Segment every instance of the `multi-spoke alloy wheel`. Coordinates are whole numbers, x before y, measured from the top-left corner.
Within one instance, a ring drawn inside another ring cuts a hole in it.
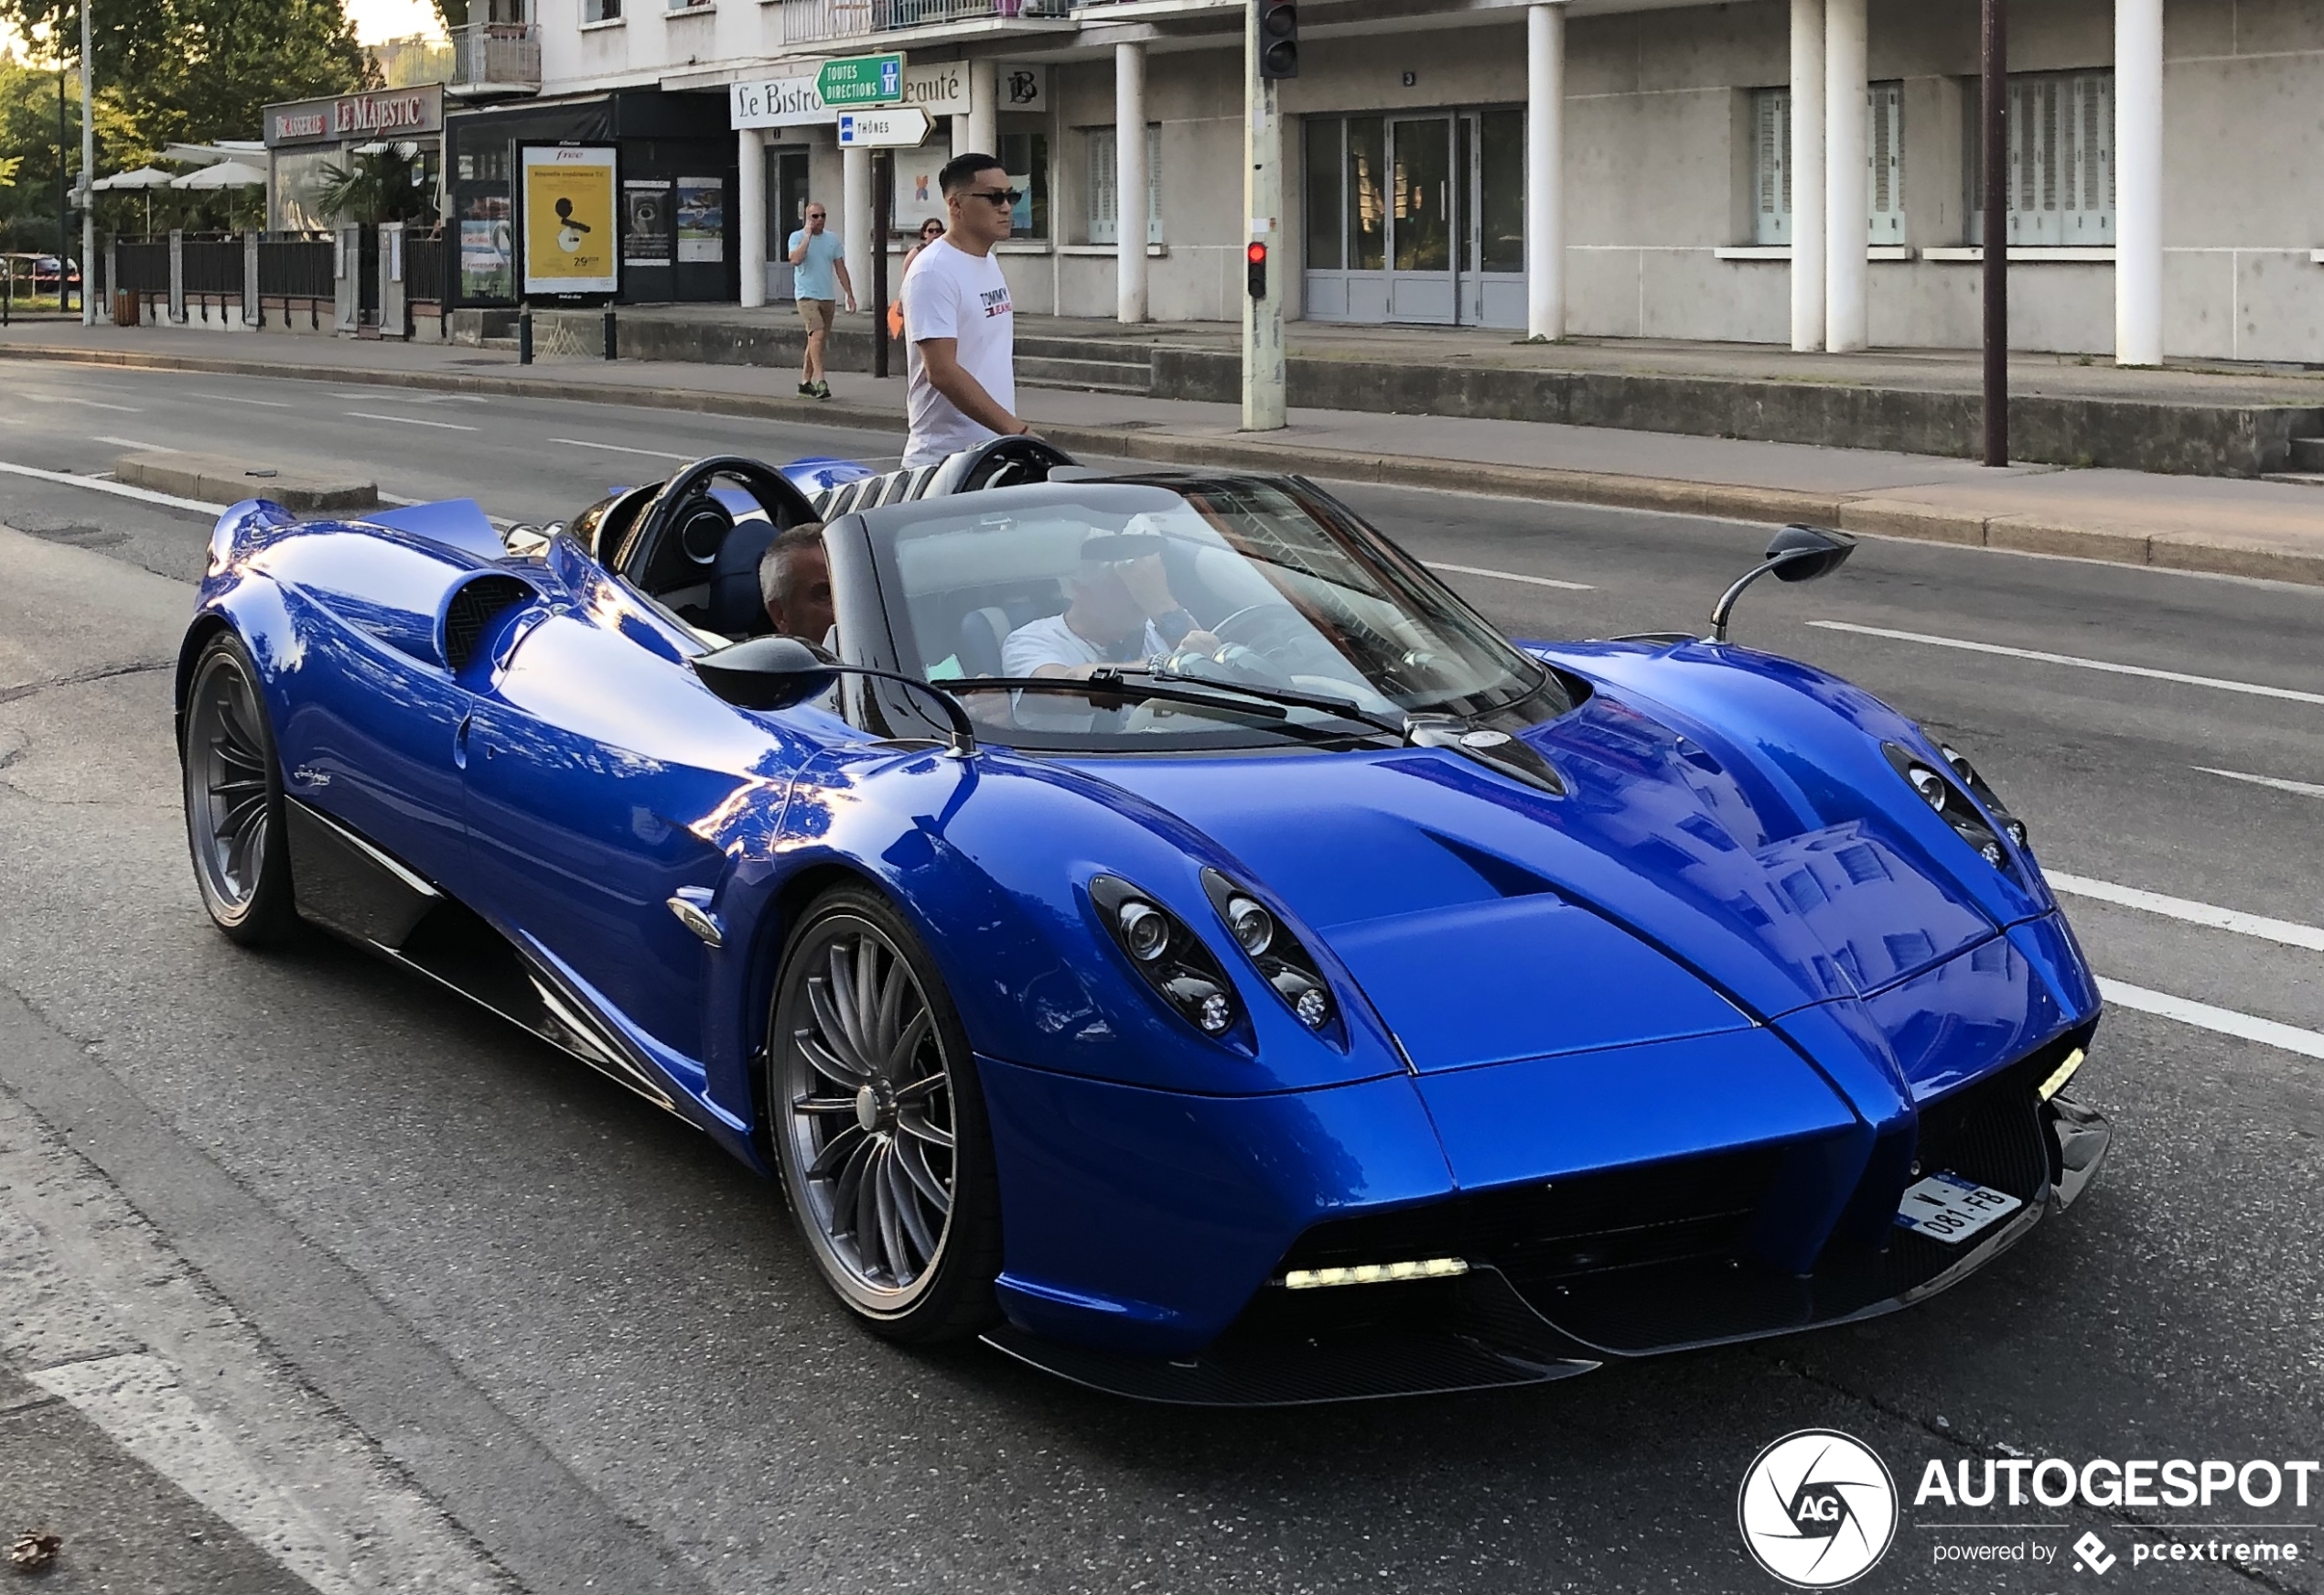
[[[788,947],[769,1036],[769,1095],[780,1158],[794,1214],[826,1276],[851,1308],[888,1333],[911,1340],[942,1339],[976,1328],[987,1318],[997,1253],[997,1226],[981,1108],[964,1036],[931,965],[894,911],[867,893],[845,889],[827,895],[809,912]]]
[[[281,786],[271,729],[249,657],[236,639],[222,633],[210,643],[197,663],[185,701],[183,761],[188,840],[201,896],[215,923],[236,941],[257,944],[280,939],[294,924]]]

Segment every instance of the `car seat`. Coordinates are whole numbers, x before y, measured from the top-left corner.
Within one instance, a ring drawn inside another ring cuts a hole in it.
[[[761,635],[771,630],[762,597],[759,571],[759,563],[778,533],[771,518],[755,516],[737,523],[721,544],[714,566],[706,601],[707,629],[737,639]]]
[[[996,606],[972,609],[961,620],[958,655],[964,674],[970,677],[996,676],[1003,674],[1003,645],[1014,628],[1006,610]]]

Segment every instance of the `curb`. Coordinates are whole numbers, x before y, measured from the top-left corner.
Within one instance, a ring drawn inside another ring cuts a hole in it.
[[[2324,586],[2324,547],[2312,552],[2209,540],[2191,533],[2150,535],[2013,514],[1988,516],[1956,508],[1867,495],[1835,494],[1534,467],[1394,457],[1145,428],[1043,425],[1040,435],[1069,448],[1159,464],[1226,466],[1398,486],[1771,523],[1803,521],[1878,536],[2060,555],[2130,565]],[[724,393],[678,388],[638,387],[595,393],[583,401],[895,432],[902,417],[888,409],[780,396]],[[477,373],[393,371],[359,367],[299,374],[355,384],[575,401],[571,385],[554,380]],[[278,363],[247,360],[0,344],[0,358],[276,378],[287,374]]]

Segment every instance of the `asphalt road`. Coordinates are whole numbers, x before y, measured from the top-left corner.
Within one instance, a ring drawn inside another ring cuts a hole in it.
[[[199,515],[2,473],[0,561],[0,1083],[137,1216],[278,1380],[468,1553],[435,1587],[755,1590],[1770,1590],[1735,1532],[1735,1489],[1760,1448],[1799,1428],[1840,1428],[1879,1450],[1907,1493],[1904,1527],[1866,1589],[2319,1589],[2324,1503],[2204,1513],[1914,1510],[1924,1465],[1985,1457],[2314,1459],[2324,1429],[2324,591],[1874,539],[1831,581],[1748,595],[1736,636],[1852,676],[1969,752],[2033,831],[2087,945],[2118,996],[2078,1090],[2114,1123],[2114,1157],[2081,1206],[1954,1292],[1872,1324],[1610,1371],[1526,1394],[1228,1415],[1126,1406],[1061,1386],[978,1350],[909,1355],[859,1334],[825,1299],[769,1188],[671,1119],[459,1002],[331,943],[253,958],[208,928],[185,863],[165,671],[208,528]],[[0,462],[86,476],[138,446],[359,459],[402,497],[477,496],[494,515],[546,520],[699,453],[892,453],[895,438],[607,406],[462,399],[296,382],[48,367],[5,372]],[[1693,627],[1765,539],[1763,527],[1352,486],[1343,494],[1521,637]],[[2303,1561],[2260,1576],[2210,1564],[2134,1567],[2133,1546],[2206,1537],[2194,1523],[2296,1523]],[[2054,1525],[1982,1536],[2050,1547],[2051,1564],[1939,1562],[1969,1518]],[[417,1588],[360,1556],[317,1588]],[[2064,1548],[2088,1528],[2122,1558],[2101,1583]],[[100,1268],[107,1228],[53,1247],[66,1271]],[[154,1466],[199,1495],[204,1484],[149,1446]],[[197,1398],[236,1399],[198,1368]],[[0,1169],[0,1220],[23,1189]]]

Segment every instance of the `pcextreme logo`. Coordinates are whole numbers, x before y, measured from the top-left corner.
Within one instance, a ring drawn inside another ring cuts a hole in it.
[[[1747,1549],[1770,1575],[1794,1588],[1822,1590],[1851,1583],[1878,1564],[1892,1541],[1898,1520],[1897,1490],[1886,1465],[1869,1448],[1847,1434],[1827,1429],[1804,1429],[1783,1437],[1762,1450],[1746,1472],[1738,1498],[1738,1523]]]

